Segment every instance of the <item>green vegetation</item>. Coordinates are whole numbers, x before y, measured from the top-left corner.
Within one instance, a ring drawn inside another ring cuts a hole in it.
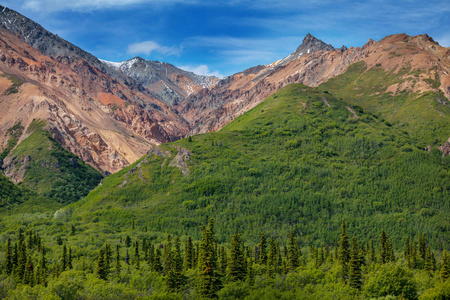
[[[133,218],[137,227],[148,228],[156,237],[165,231],[180,236],[190,235],[200,239],[200,226],[213,216],[216,220],[216,234],[220,243],[239,229],[244,239],[254,241],[259,240],[261,229],[273,236],[287,236],[291,227],[297,235],[301,233],[305,245],[316,245],[320,242],[333,243],[343,217],[359,240],[367,242],[383,229],[398,242],[405,235],[415,235],[420,227],[435,247],[441,239],[448,240],[449,225],[446,221],[449,208],[449,172],[447,162],[434,152],[429,153],[415,147],[408,136],[396,130],[356,107],[357,119],[346,107],[346,103],[326,93],[298,84],[283,89],[218,132],[199,135],[173,143],[160,146],[160,155],[149,155],[127,168],[110,176],[84,199],[64,209],[72,218],[87,224],[92,232],[122,232]],[[190,150],[189,173],[186,177],[172,162],[178,151],[177,147]],[[328,100],[329,108],[322,98]]]
[[[84,199],[61,208],[52,214],[24,214],[22,210],[3,215],[0,230],[0,259],[1,263],[0,296],[15,299],[294,299],[444,299],[450,297],[450,260],[448,255],[450,196],[450,163],[436,148],[429,152],[417,147],[418,136],[404,131],[358,106],[334,96],[334,86],[323,90],[295,84],[284,88],[218,132],[199,135],[157,147],[134,164],[107,178]],[[46,124],[36,121],[29,137],[12,151],[19,158],[37,153],[46,159],[46,166],[63,166],[64,162],[54,162],[57,145],[42,128]],[[27,166],[27,172],[40,179],[32,185],[46,187],[40,193],[46,196],[56,178],[44,173],[39,176]]]
[[[0,76],[8,78],[12,83],[12,84],[4,93],[4,95],[8,95],[18,93],[19,89],[19,88],[24,82],[19,78],[13,75],[5,74],[3,74]]]
[[[45,122],[38,120],[34,120],[27,130],[28,137],[24,140],[12,150],[4,149],[9,151],[9,156],[14,158],[13,161],[16,172],[23,172],[23,185],[47,198],[53,199],[65,204],[74,202],[83,197],[99,183],[102,177],[98,172],[91,167],[87,165],[77,157],[61,147],[51,136],[49,132],[44,129]],[[9,141],[8,145],[17,143],[17,139],[20,135],[23,128],[19,124],[11,128],[13,134]]]
[[[23,127],[21,126],[21,122],[17,122],[16,124],[7,130],[6,135],[9,139],[8,140],[7,145],[0,155],[0,167],[2,164],[4,159],[17,144],[18,141],[23,132]]]
[[[302,239],[290,233],[288,238],[270,238],[270,248],[267,260],[261,254],[265,234],[258,244],[242,240],[237,232],[231,238],[231,244],[217,244],[212,218],[207,225],[202,227],[202,237],[200,241],[185,240],[183,249],[177,236],[174,243],[169,233],[165,241],[155,240],[149,235],[135,229],[133,233],[138,236],[129,245],[123,238],[104,241],[103,237],[97,237],[90,242],[88,247],[77,243],[79,233],[72,226],[69,239],[63,244],[55,245],[43,229],[43,222],[37,231],[25,231],[20,226],[17,231],[3,234],[0,295],[9,299],[412,299],[447,299],[450,295],[449,258],[446,253],[429,248],[424,259],[414,246],[411,253],[407,252],[393,254],[387,261],[383,261],[383,239],[390,240],[383,232],[380,236],[377,249],[372,249],[369,244],[359,242],[355,237],[351,237],[352,242],[351,253],[340,245],[332,247],[324,243],[320,246],[301,247]],[[346,228],[343,223],[341,238],[346,237]],[[421,244],[420,237],[418,241],[414,240],[413,245]],[[415,261],[416,265],[409,265],[407,261]],[[344,265],[348,265],[350,269],[346,271]]]
[[[415,145],[422,149],[429,145],[434,146],[440,146],[448,139],[450,128],[450,108],[438,101],[439,98],[446,99],[444,95],[436,89],[440,86],[439,75],[434,71],[434,79],[424,79],[436,91],[419,94],[398,89],[395,94],[385,91],[392,85],[408,82],[412,86],[416,78],[416,71],[406,67],[388,72],[381,68],[367,68],[363,61],[350,65],[346,73],[329,80],[320,86],[320,90],[326,90],[349,103],[362,107],[365,111],[375,115],[382,121],[401,132],[409,134]]]

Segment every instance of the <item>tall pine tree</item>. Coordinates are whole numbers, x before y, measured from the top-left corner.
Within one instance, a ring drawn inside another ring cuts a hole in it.
[[[346,232],[346,225],[345,220],[343,220],[342,225],[342,232],[340,236],[338,255],[338,259],[342,269],[342,276],[345,281],[347,280],[348,276],[348,265],[350,260],[349,239]]]
[[[217,298],[217,292],[221,289],[222,285],[217,268],[217,259],[215,249],[214,224],[213,219],[210,219],[207,229],[204,225],[203,227],[202,239],[199,246],[198,261],[198,270],[196,288],[197,293],[200,297],[209,298]]]

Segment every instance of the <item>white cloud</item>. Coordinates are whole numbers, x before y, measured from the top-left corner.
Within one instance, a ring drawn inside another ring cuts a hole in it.
[[[213,76],[221,78],[225,77],[218,71],[210,71],[208,66],[207,65],[203,65],[195,66],[183,65],[185,66],[179,66],[180,69],[191,72],[198,75]]]
[[[22,8],[30,10],[44,12],[51,12],[68,10],[81,11],[88,11],[108,9],[114,9],[141,4],[156,4],[167,5],[179,3],[194,4],[198,1],[196,0],[69,0],[71,1],[63,0],[18,0],[22,2]]]
[[[176,55],[180,54],[181,50],[180,48],[164,46],[162,46],[157,43],[153,41],[145,41],[138,43],[132,44],[128,46],[128,53],[134,55],[140,54],[149,55],[153,52],[156,52],[160,54],[167,55]]]

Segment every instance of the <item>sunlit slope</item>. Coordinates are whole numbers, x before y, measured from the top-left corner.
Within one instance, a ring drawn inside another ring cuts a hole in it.
[[[136,227],[161,235],[166,232],[178,235],[188,234],[199,237],[202,222],[211,217],[215,218],[217,235],[221,241],[238,229],[255,242],[262,231],[285,237],[290,227],[299,229],[305,243],[318,239],[333,244],[343,218],[347,220],[360,240],[378,237],[380,230],[385,229],[394,240],[401,241],[405,235],[422,232],[433,238],[434,244],[441,238],[448,238],[448,222],[450,177],[447,161],[442,159],[437,151],[427,152],[418,148],[408,135],[326,92],[296,84],[284,88],[253,109],[238,118],[219,132],[204,134],[160,146],[131,166],[105,179],[102,184],[84,199],[64,209],[64,214],[95,232],[113,233],[129,229],[133,219]]]

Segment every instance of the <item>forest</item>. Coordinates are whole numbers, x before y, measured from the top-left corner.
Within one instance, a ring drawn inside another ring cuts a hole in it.
[[[122,240],[110,241],[100,244],[99,248],[80,249],[74,250],[60,239],[55,242],[59,245],[49,248],[38,233],[19,229],[15,236],[8,237],[3,258],[0,295],[9,299],[447,299],[450,295],[450,256],[442,247],[433,250],[421,233],[415,238],[405,237],[403,250],[395,251],[386,232],[382,231],[378,239],[363,243],[348,234],[345,221],[334,245],[324,244],[320,246],[300,247],[299,241],[292,231],[283,241],[262,233],[257,245],[243,240],[241,233],[235,232],[227,244],[219,244],[215,237],[214,220],[210,219],[207,226],[203,225],[201,240],[195,241],[189,237],[184,240],[168,234],[165,241],[155,243],[147,239],[134,239],[129,236]],[[70,234],[75,234],[77,229],[72,226]],[[131,224],[133,231],[138,229]]]

